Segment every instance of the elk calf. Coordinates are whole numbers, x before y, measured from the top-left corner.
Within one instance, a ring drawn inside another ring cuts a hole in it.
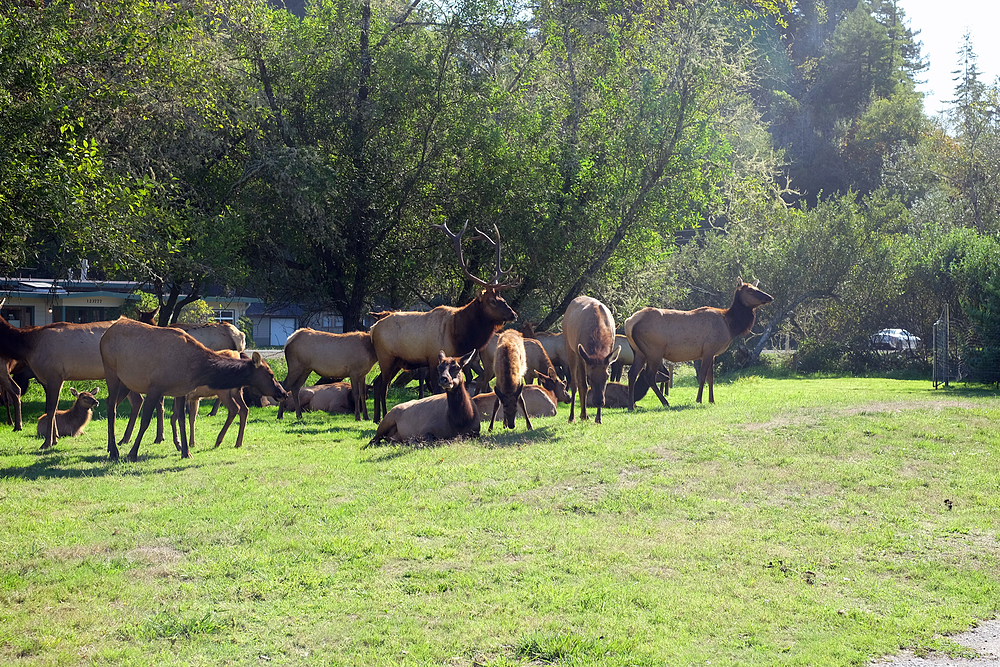
[[[401,441],[447,439],[468,435],[479,435],[481,418],[465,388],[463,370],[471,360],[475,350],[460,358],[448,357],[442,349],[439,354],[439,363],[436,368],[436,378],[440,387],[444,389],[445,393],[400,404],[388,411],[380,422],[373,438],[365,447],[369,447],[383,440]]]
[[[72,437],[79,436],[83,431],[86,425],[91,421],[93,409],[99,402],[96,397],[101,387],[96,387],[89,391],[78,392],[75,388],[70,388],[70,392],[75,398],[74,404],[67,410],[56,410],[55,415],[55,425],[57,437]],[[36,433],[38,437],[44,438],[49,435],[51,423],[48,413],[39,416]]]
[[[601,424],[601,410],[605,402],[605,389],[609,375],[609,367],[617,358],[621,348],[614,348],[615,332],[614,321],[609,309],[601,301],[581,295],[572,301],[566,311],[563,321],[563,332],[569,357],[572,384],[569,422],[574,422],[575,399],[578,392],[580,396],[580,415],[583,420],[587,419],[588,382],[594,390],[593,403],[597,410],[595,423]]]
[[[524,341],[521,334],[514,330],[507,330],[499,335],[493,367],[496,379],[495,398],[489,430],[492,431],[498,409],[503,405],[504,417],[503,422],[505,427],[513,429],[515,425],[515,419],[519,406],[523,413],[528,431],[532,429],[530,418],[522,394],[524,387],[524,377],[527,372],[527,367]]]

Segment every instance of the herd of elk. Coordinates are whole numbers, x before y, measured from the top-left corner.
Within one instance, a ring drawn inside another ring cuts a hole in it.
[[[516,285],[500,283],[507,272],[501,269],[501,241],[499,231],[494,227],[497,237],[495,242],[481,230],[476,231],[496,250],[496,271],[489,283],[472,274],[464,261],[461,242],[461,238],[468,226],[467,221],[458,234],[451,233],[446,224],[432,225],[442,230],[453,243],[460,267],[467,278],[484,289],[472,301],[461,307],[439,306],[427,312],[400,311],[391,313],[376,322],[370,332],[381,373],[375,384],[374,420],[378,422],[385,413],[388,387],[397,373],[406,365],[435,367],[439,352],[443,350],[448,357],[461,357],[482,347],[505,322],[516,319],[516,314],[499,293]],[[436,390],[437,375],[432,373],[430,377],[432,390]]]
[[[755,309],[772,301],[772,297],[757,288],[757,283],[749,284],[738,278],[732,305],[727,309],[706,307],[685,311],[649,307],[639,310],[625,321],[626,334],[635,352],[635,363],[630,367],[629,378],[630,394],[640,372],[645,369],[646,379],[665,407],[669,403],[655,382],[662,359],[671,362],[702,361],[698,375],[699,387],[696,401],[701,404],[704,385],[708,382],[710,403],[714,403],[714,359],[728,348],[735,337],[749,333],[755,321]],[[634,398],[630,402],[629,409],[634,409]]]
[[[178,329],[153,326],[123,318],[114,322],[99,341],[105,377],[108,387],[108,450],[111,460],[118,460],[119,453],[115,438],[115,414],[117,406],[129,392],[135,392],[144,396],[138,433],[127,458],[131,461],[137,460],[141,439],[150,422],[153,411],[163,397],[173,397],[181,434],[181,456],[187,459],[190,455],[184,420],[185,396],[203,385],[216,391],[251,386],[263,395],[283,399],[287,393],[276,380],[270,368],[256,351],[251,359],[233,358],[209,349],[188,334]]]

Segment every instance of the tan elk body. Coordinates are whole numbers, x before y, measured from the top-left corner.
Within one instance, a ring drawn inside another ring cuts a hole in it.
[[[287,339],[284,350],[289,371],[283,384],[285,389],[291,392],[297,418],[301,419],[302,409],[299,400],[299,391],[312,371],[325,377],[350,378],[356,420],[368,419],[366,376],[378,360],[370,333],[364,332],[351,332],[339,334],[317,331],[310,328],[300,328]],[[283,404],[279,407],[277,418],[281,420],[285,408]]]
[[[541,342],[541,339],[525,337],[521,334],[525,353],[526,369],[524,377],[525,383],[531,383],[536,376],[536,371],[556,380],[550,389],[554,391],[559,402],[567,403],[571,400],[564,383],[558,380],[558,373]],[[484,371],[476,380],[476,392],[489,392],[489,383],[495,376],[493,366],[500,334],[496,334],[490,338],[488,343],[479,350],[480,357]]]
[[[615,361],[619,348],[614,347],[615,335],[614,321],[609,309],[598,300],[585,296],[581,296],[574,299],[567,308],[562,324],[569,360],[571,375],[571,403],[569,421],[574,421],[575,400],[578,392],[580,399],[580,418],[587,420],[588,385],[594,389],[593,403],[596,408],[595,423],[601,424],[605,387],[608,381],[609,365]]]
[[[473,351],[460,358],[448,357],[441,350],[435,374],[439,385],[444,389],[444,393],[399,404],[389,410],[379,424],[374,436],[367,446],[371,446],[385,440],[401,442],[409,441],[442,440],[468,435],[479,436],[481,426],[481,417],[465,387],[463,370],[473,356]]]
[[[190,456],[183,416],[185,395],[204,385],[216,391],[250,386],[263,395],[284,398],[286,394],[268,366],[256,351],[251,359],[235,359],[211,350],[184,332],[168,327],[156,327],[123,318],[116,321],[101,338],[100,347],[108,389],[108,449],[111,460],[117,460],[119,455],[114,432],[116,407],[129,390],[144,395],[140,425],[135,441],[128,455],[129,461],[137,460],[141,439],[156,407],[164,396],[175,396],[181,432],[181,455],[185,458]]]
[[[524,379],[527,372],[527,365],[524,340],[519,331],[508,329],[499,335],[493,362],[493,370],[496,378],[495,397],[489,429],[492,431],[498,409],[502,406],[504,415],[503,422],[505,427],[513,429],[515,425],[515,419],[519,407],[524,417],[527,429],[532,430],[529,413],[525,405],[522,393],[525,386]]]
[[[703,307],[688,311],[647,307],[638,311],[625,321],[626,334],[635,352],[635,362],[629,371],[629,384],[632,388],[639,374],[645,368],[646,378],[663,405],[669,404],[657,385],[655,377],[663,359],[670,362],[701,361],[697,402],[702,403],[703,389],[707,380],[709,391],[709,403],[714,402],[714,359],[728,348],[735,337],[748,333],[754,325],[756,308],[771,302],[773,298],[753,285],[738,279],[732,305],[726,309]],[[635,407],[632,399],[630,409]]]

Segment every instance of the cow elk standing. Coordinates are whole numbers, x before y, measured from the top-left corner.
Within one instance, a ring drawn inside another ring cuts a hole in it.
[[[531,383],[536,376],[536,372],[553,379],[548,388],[555,392],[557,400],[564,403],[570,403],[570,397],[563,382],[558,379],[558,372],[539,339],[526,337],[522,336],[522,340],[525,354],[526,370],[524,377],[525,383]],[[494,364],[500,335],[494,334],[486,345],[482,347],[479,351],[484,371],[476,380],[476,393],[489,392],[489,382],[495,377]]]
[[[492,411],[489,430],[492,431],[497,412],[502,404],[504,415],[503,423],[506,428],[514,429],[515,419],[519,406],[523,413],[528,431],[532,429],[529,414],[522,395],[527,368],[524,341],[520,333],[514,330],[506,330],[499,336],[493,366],[494,374],[496,378],[495,399]]]
[[[365,447],[370,447],[384,440],[403,441],[449,439],[467,435],[480,436],[481,417],[465,387],[463,371],[473,357],[475,349],[460,358],[446,356],[443,350],[439,352],[439,362],[436,367],[436,379],[445,393],[399,404],[387,412],[380,422],[373,438]]]
[[[575,399],[578,392],[580,397],[580,415],[582,420],[587,420],[588,385],[593,388],[593,403],[596,408],[595,423],[600,424],[602,420],[601,411],[605,401],[605,389],[609,375],[609,365],[614,362],[620,350],[614,346],[615,334],[614,321],[609,309],[601,302],[590,297],[580,296],[571,302],[565,313],[562,326],[569,358],[571,377],[571,404],[569,421],[574,422]]]
[[[459,264],[465,276],[484,289],[471,301],[463,307],[439,306],[428,312],[394,312],[376,322],[370,330],[381,373],[375,387],[375,407],[374,418],[377,423],[385,412],[388,387],[397,373],[406,365],[436,367],[439,350],[443,350],[448,357],[459,357],[474,352],[486,344],[492,334],[506,322],[516,319],[516,314],[499,293],[515,285],[499,283],[507,272],[501,269],[501,241],[499,232],[495,226],[496,242],[481,231],[476,230],[496,250],[496,271],[490,283],[478,278],[469,271],[463,257],[461,238],[468,225],[467,221],[461,232],[453,234],[445,224],[432,226],[439,228],[452,240]],[[437,377],[431,373],[432,389]]]
[[[80,435],[91,420],[94,407],[100,403],[96,397],[101,387],[95,387],[89,391],[78,392],[74,387],[69,389],[75,400],[71,408],[67,410],[57,410],[55,414],[56,432],[59,437],[75,437]],[[49,435],[51,427],[51,420],[48,412],[39,417],[36,432],[38,437],[44,438]]]
[[[206,386],[216,391],[250,386],[265,396],[284,398],[286,394],[268,366],[256,351],[251,359],[234,359],[209,349],[184,332],[169,327],[156,327],[122,318],[111,326],[100,340],[100,348],[108,390],[108,449],[111,460],[118,460],[119,452],[115,440],[115,414],[117,406],[129,391],[144,394],[139,430],[128,456],[129,461],[137,460],[141,440],[156,407],[164,396],[175,396],[181,433],[181,457],[190,457],[184,421],[184,397],[198,387]]]
[[[635,352],[635,361],[629,372],[630,393],[634,392],[636,378],[645,367],[646,379],[665,407],[669,403],[655,382],[662,360],[670,362],[701,361],[697,402],[701,404],[704,385],[708,382],[710,403],[714,403],[714,359],[728,348],[734,338],[748,333],[754,325],[756,308],[771,302],[773,298],[756,287],[757,283],[750,284],[738,279],[732,305],[727,309],[704,307],[688,311],[648,307],[638,311],[625,321],[626,334]],[[633,398],[629,409],[634,409],[635,402]]]
[[[370,334],[366,332],[354,332],[339,334],[317,331],[310,328],[302,328],[297,330],[287,339],[284,350],[289,370],[283,385],[291,392],[297,418],[301,419],[302,411],[299,401],[299,391],[312,371],[321,376],[350,378],[356,420],[360,421],[362,413],[368,420],[366,377],[376,362],[377,358]],[[277,418],[281,420],[285,408],[283,403],[279,408]]]

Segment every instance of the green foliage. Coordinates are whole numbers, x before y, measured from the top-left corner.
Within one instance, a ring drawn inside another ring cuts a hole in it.
[[[178,319],[179,322],[194,324],[205,324],[215,321],[215,313],[208,303],[200,299],[184,306]]]

